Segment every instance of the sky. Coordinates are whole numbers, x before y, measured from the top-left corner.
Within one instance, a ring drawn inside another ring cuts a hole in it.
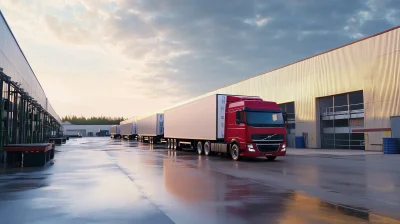
[[[0,0],[0,7],[52,105],[59,115],[130,117],[138,116],[167,107],[179,102],[268,71],[273,69],[400,25],[400,0],[132,0]]]

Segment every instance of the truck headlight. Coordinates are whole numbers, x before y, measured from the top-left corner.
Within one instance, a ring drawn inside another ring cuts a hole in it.
[[[286,151],[286,144],[282,144],[282,150],[281,148],[282,153],[284,151]]]
[[[255,150],[252,144],[248,144],[247,147],[249,151],[254,152],[255,152]]]

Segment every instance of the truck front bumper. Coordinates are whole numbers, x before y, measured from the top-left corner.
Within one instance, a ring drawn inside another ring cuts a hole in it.
[[[258,149],[257,144],[251,143],[250,143],[246,145],[246,148],[240,150],[240,156],[249,157],[258,157],[277,156],[285,156],[287,148],[286,149],[286,144],[283,143],[279,145],[278,149],[276,149],[273,151],[263,152]]]
[[[286,151],[284,152],[264,152],[266,153],[262,152],[242,152],[241,151],[240,156],[247,157],[259,157],[276,156],[284,156],[286,155]]]

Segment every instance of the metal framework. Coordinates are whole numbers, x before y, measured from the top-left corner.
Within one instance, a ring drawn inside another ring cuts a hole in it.
[[[37,101],[21,88],[19,83],[12,81],[10,77],[3,73],[3,69],[0,67],[0,93],[1,91],[0,112],[1,119],[0,126],[0,159],[3,154],[3,146],[10,144],[27,144],[48,142],[49,138],[63,136],[62,127],[54,117],[45,110]]]
[[[360,133],[363,135],[360,139],[352,139],[352,133],[353,135],[352,129],[358,127],[354,127],[351,123],[351,119],[362,119],[362,126],[363,128],[364,116],[364,103],[350,104],[349,97],[349,93],[347,93],[347,105],[335,106],[334,99],[335,96],[332,97],[333,106],[328,107],[320,108],[321,115],[321,134],[332,134],[332,138],[321,137],[321,143],[322,149],[328,145],[332,148],[347,149],[360,149],[365,150],[365,144],[364,133]],[[332,121],[332,126],[331,128],[332,132],[326,133],[324,131],[324,125],[322,125],[322,120]],[[337,131],[338,128],[335,124],[340,120],[347,120],[347,126],[341,127],[341,131]],[[347,134],[349,138],[345,139],[336,137],[337,134]]]

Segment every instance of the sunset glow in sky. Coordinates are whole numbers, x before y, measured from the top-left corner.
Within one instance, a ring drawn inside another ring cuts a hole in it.
[[[369,35],[400,25],[400,1],[396,0],[257,0],[0,0],[0,9],[6,18],[20,45],[57,113],[61,116],[70,115],[99,116],[98,115],[131,117],[166,107],[178,102],[227,85],[295,61],[339,46]]]

